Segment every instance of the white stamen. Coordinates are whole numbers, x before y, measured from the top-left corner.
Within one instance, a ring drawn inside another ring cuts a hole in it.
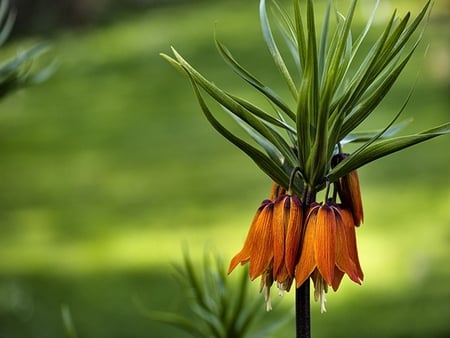
[[[269,298],[266,302],[266,311],[268,312],[272,310],[271,299]]]
[[[284,283],[277,282],[277,288],[279,289],[278,294],[281,297],[283,297],[286,290],[286,284]]]
[[[321,290],[321,293],[319,297],[320,298],[321,308],[321,313],[325,313],[326,312],[326,308],[325,304],[326,302],[325,291],[323,290]]]
[[[326,299],[325,294],[326,294],[328,290],[328,286],[325,281],[322,277],[319,277],[315,284],[314,297],[315,301],[320,301],[321,314],[326,312]]]
[[[270,295],[270,287],[268,287],[266,286],[265,294],[266,310],[267,312],[272,310],[271,300]]]

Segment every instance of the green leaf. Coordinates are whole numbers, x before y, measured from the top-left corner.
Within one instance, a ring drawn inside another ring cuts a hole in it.
[[[261,109],[254,105],[250,102],[237,96],[228,93],[229,96],[246,109],[254,115],[276,127],[279,127],[293,133],[296,131],[292,126],[290,126],[280,115],[278,119],[266,113]]]
[[[331,111],[347,114],[357,103],[367,87],[371,84],[372,70],[377,59],[382,51],[384,44],[388,37],[395,20],[395,11],[383,32],[383,33],[368,53],[353,77],[350,82],[345,84],[345,88],[342,89],[342,93],[340,97],[336,98],[331,107]]]
[[[382,131],[378,130],[379,131],[373,131],[353,132],[347,135],[340,143],[344,145],[348,143],[357,143],[366,142],[370,140],[380,133]],[[380,135],[379,139],[383,139],[388,138],[393,136],[399,132],[414,120],[410,118],[392,126],[386,130]]]
[[[327,152],[328,144],[328,111],[324,105],[319,90],[318,56],[315,25],[313,0],[309,0],[307,8],[307,25],[309,34],[308,39],[308,54],[305,76],[301,89],[306,91],[307,113],[308,117],[315,129],[312,139],[312,147],[306,160],[304,172],[306,183],[315,186],[324,176],[327,169],[328,156]]]
[[[73,321],[70,309],[66,304],[62,304],[61,307],[61,314],[66,338],[77,338],[77,333]]]
[[[5,0],[6,1],[1,1],[0,6],[0,25],[2,26],[0,29],[0,45],[3,45],[9,37],[13,27],[16,17],[16,12],[9,9],[10,6],[9,1]]]
[[[243,106],[237,102],[230,96],[211,82],[206,79],[199,73],[174,50],[173,51],[179,63],[194,82],[200,86],[213,98],[220,104],[247,123],[276,146],[280,146],[281,149],[283,144],[280,144],[278,138],[274,137],[272,133],[263,122],[251,113]]]
[[[438,136],[444,135],[450,133],[450,123],[446,123],[446,124],[427,130],[417,134],[384,139],[370,145],[356,155],[352,154],[329,172],[328,179],[333,182],[339,178],[347,174],[353,170],[357,169],[366,164],[388,155]]]
[[[274,14],[277,20],[275,22],[279,29],[281,36],[284,40],[295,63],[297,67],[298,74],[301,78],[302,68],[298,52],[295,25],[292,21],[288,14],[279,4],[279,3],[274,0],[272,2],[274,5]]]
[[[373,111],[380,103],[389,92],[392,87],[409,61],[418,44],[416,44],[403,61],[392,70],[373,91],[369,96],[355,106],[353,110],[345,119],[341,130],[341,134],[340,138],[343,139],[348,134],[362,123]]]
[[[294,0],[294,7],[295,27],[296,37],[298,52],[301,68],[303,71],[306,66],[306,59],[307,49],[306,36],[305,31],[303,27],[303,22],[300,9],[300,1]]]
[[[339,26],[337,32],[338,40],[336,44],[333,48],[330,48],[330,55],[328,55],[326,65],[322,88],[320,102],[320,111],[326,111],[328,114],[330,102],[336,91],[336,85],[342,82],[342,77],[345,72],[345,65],[342,64],[344,53],[348,44],[349,38],[351,46],[351,30],[350,30],[356,6],[356,1],[353,0],[348,13],[344,20],[344,23]]]
[[[296,86],[282,57],[277,46],[273,36],[268,17],[267,13],[266,4],[266,0],[260,0],[260,18],[263,35],[264,39],[277,68],[285,81],[294,99],[297,99],[298,95]]]
[[[323,118],[319,120],[318,112],[319,104],[319,85],[318,62],[318,56],[313,2],[308,0],[307,5],[307,26],[308,36],[305,48],[306,56],[303,72],[303,77],[300,85],[299,96],[297,103],[297,143],[299,162],[299,166],[304,174],[306,180],[310,183],[312,177],[317,175],[317,171],[312,166],[317,162],[319,154],[315,153],[311,155],[313,147],[317,151],[319,144],[319,139],[322,140],[325,135],[325,131],[323,127]],[[296,8],[296,17],[297,27],[301,22],[301,17],[299,12],[297,13],[299,9],[297,4]],[[303,32],[298,32],[301,37]]]
[[[282,167],[276,162],[251,145],[233,134],[224,127],[213,115],[207,106],[203,98],[195,81],[191,77],[191,81],[195,93],[203,112],[210,123],[219,133],[245,153],[255,162],[257,166],[276,182],[284,186],[288,186],[289,179],[289,175],[285,173]]]
[[[44,44],[39,44],[25,51],[19,52],[15,58],[6,62],[0,66],[0,98],[6,95],[15,89],[40,82],[49,77],[57,66],[53,64],[37,72],[32,72],[32,64],[34,60],[48,50],[48,45]]]
[[[318,68],[320,78],[324,78],[325,59],[328,43],[329,26],[330,20],[331,4],[331,0],[328,0],[323,24],[320,47],[319,52],[319,70]]]
[[[294,167],[295,159],[296,158],[292,157],[289,161],[280,150],[265,138],[251,128],[241,120],[237,117],[230,113],[229,113],[235,120],[255,141],[259,145],[264,149],[266,153],[273,161],[277,163],[283,168],[286,173],[291,172]],[[293,157],[294,155],[291,151]]]
[[[380,0],[377,0],[365,27],[363,31],[355,42],[352,47],[352,52],[349,59],[347,63],[347,66],[343,75],[344,79],[348,73],[348,72],[353,64],[354,59],[358,53],[360,48],[368,33],[373,23],[377,9],[379,5]],[[344,87],[347,85],[344,83],[340,86]]]
[[[288,116],[295,122],[295,114],[271,88],[267,87],[251,74],[235,60],[231,53],[221,42],[216,39],[215,41],[218,50],[220,54],[227,64],[244,80],[254,87],[263,94],[272,102],[276,105]]]
[[[209,336],[205,330],[195,322],[184,317],[173,313],[161,312],[153,311],[149,316],[154,320],[169,324],[178,327],[187,332],[188,332],[197,337],[204,338],[208,338]]]
[[[184,75],[186,75],[186,71],[185,70],[178,61],[164,53],[160,53],[161,58],[162,57],[171,65],[177,70]]]

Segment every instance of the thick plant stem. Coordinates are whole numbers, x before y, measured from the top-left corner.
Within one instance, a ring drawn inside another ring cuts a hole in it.
[[[310,281],[308,277],[300,287],[296,289],[295,303],[296,321],[296,338],[311,338],[311,328],[310,305]],[[306,226],[307,212],[312,202],[315,201],[315,191],[309,187],[310,186],[305,185],[302,198],[303,202],[304,214],[303,224],[305,224]],[[303,243],[302,241],[300,248],[302,251]],[[303,239],[305,229],[304,227],[302,237]]]
[[[295,309],[296,313],[296,338],[311,338],[311,330],[310,307],[310,283],[308,278],[300,287],[296,289],[296,305]]]

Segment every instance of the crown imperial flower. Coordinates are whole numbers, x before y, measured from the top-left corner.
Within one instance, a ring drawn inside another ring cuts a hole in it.
[[[356,169],[337,180],[336,183],[337,192],[341,201],[343,205],[350,209],[354,220],[355,225],[358,226],[362,223],[364,219],[364,215],[361,194],[358,174]],[[332,159],[331,164],[333,168],[343,160],[349,156],[349,154],[340,153],[335,155]]]
[[[249,262],[249,270],[250,278],[253,280],[261,275],[271,268],[273,261],[273,237],[272,226],[274,203],[270,200],[263,200],[254,217],[242,249],[231,261],[229,269],[229,274],[239,263],[243,264]]]
[[[265,289],[267,309],[270,309],[270,288],[275,281],[281,293],[289,290],[295,279],[296,295],[301,292],[303,297],[296,297],[296,304],[309,302],[309,280],[314,281],[314,297],[321,302],[321,311],[325,312],[325,294],[330,286],[336,292],[345,274],[356,284],[361,284],[364,277],[359,261],[355,229],[365,220],[357,170],[367,164],[404,149],[450,132],[450,123],[409,135],[397,136],[405,123],[396,121],[404,110],[409,97],[387,125],[377,131],[359,131],[359,127],[371,116],[390,90],[408,63],[422,38],[422,34],[414,34],[429,12],[430,4],[429,0],[414,19],[409,13],[399,18],[395,10],[375,43],[366,41],[374,18],[378,0],[366,26],[355,40],[352,24],[356,12],[357,0],[352,0],[346,14],[336,11],[334,16],[332,1],[328,1],[321,31],[318,35],[313,0],[293,0],[293,9],[291,14],[274,1],[260,0],[259,12],[263,37],[276,68],[286,86],[289,101],[247,70],[219,40],[215,40],[218,51],[230,68],[269,102],[267,109],[220,88],[197,71],[173,48],[174,57],[162,55],[190,80],[196,97],[206,118],[219,133],[251,158],[255,163],[274,183],[270,198],[262,202],[253,219],[242,249],[231,260],[229,273],[239,264],[249,263],[249,273],[252,280],[261,276],[261,289]],[[241,129],[230,128],[210,108],[205,94],[218,103],[220,113],[231,118]],[[344,153],[343,149],[349,142],[357,145],[351,153]],[[325,190],[325,198],[321,201],[317,199],[318,193]],[[273,16],[269,15],[268,2],[272,4]],[[309,308],[303,312],[303,318],[308,318]],[[283,49],[275,37],[282,37]],[[368,52],[362,52],[364,43],[368,48]],[[282,31],[274,34],[273,27]],[[286,52],[291,60],[286,62]]]
[[[275,280],[281,295],[284,291],[289,291],[294,278],[295,268],[297,261],[301,237],[303,217],[303,207],[301,201],[297,196],[288,194],[281,187],[274,183],[272,188],[271,199],[262,202],[255,215],[242,249],[233,258],[230,263],[228,274],[239,264],[249,263],[249,276],[253,280],[261,275],[262,287],[266,287],[267,293]],[[268,294],[266,296],[266,302],[270,302],[270,298]]]

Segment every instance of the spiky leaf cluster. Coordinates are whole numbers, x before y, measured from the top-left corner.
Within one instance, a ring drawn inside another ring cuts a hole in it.
[[[274,1],[260,0],[259,11],[263,36],[275,66],[284,82],[294,104],[290,104],[269,85],[265,84],[238,62],[229,50],[216,37],[216,45],[219,53],[231,69],[270,102],[272,111],[268,111],[240,97],[220,88],[197,71],[173,48],[174,57],[162,55],[174,66],[188,76],[203,112],[210,123],[217,131],[248,155],[274,181],[287,188],[291,171],[298,167],[303,184],[316,191],[322,189],[327,181],[331,182],[368,163],[421,142],[449,132],[449,123],[414,134],[403,136],[395,135],[406,122],[396,123],[410,96],[384,129],[374,132],[355,131],[376,109],[388,93],[410,60],[422,37],[420,29],[430,10],[429,0],[414,19],[409,12],[400,18],[395,10],[376,41],[367,41],[378,4],[377,0],[371,16],[362,32],[355,38],[352,33],[352,25],[358,1],[352,0],[346,15],[334,9],[332,0],[328,1],[321,32],[317,27],[313,0],[293,0],[292,14]],[[225,114],[233,117],[236,122],[255,142],[251,142],[231,131],[211,110],[204,95],[209,96],[221,106]],[[356,142],[360,146],[333,169],[330,164],[331,158],[347,142]],[[371,49],[361,57],[363,43],[372,45]],[[297,182],[295,189],[302,191],[302,182]]]
[[[248,293],[249,285],[248,272],[242,271],[237,284],[233,283],[226,275],[226,269],[221,258],[209,252],[205,253],[202,264],[195,264],[187,251],[184,251],[183,265],[175,266],[180,286],[189,300],[190,313],[185,315],[168,312],[152,312],[151,317],[155,320],[169,324],[179,328],[195,337],[217,337],[221,338],[238,337],[264,337],[280,328],[287,321],[276,317],[256,328],[254,324],[265,314],[260,309],[264,307],[261,298],[253,299]]]

